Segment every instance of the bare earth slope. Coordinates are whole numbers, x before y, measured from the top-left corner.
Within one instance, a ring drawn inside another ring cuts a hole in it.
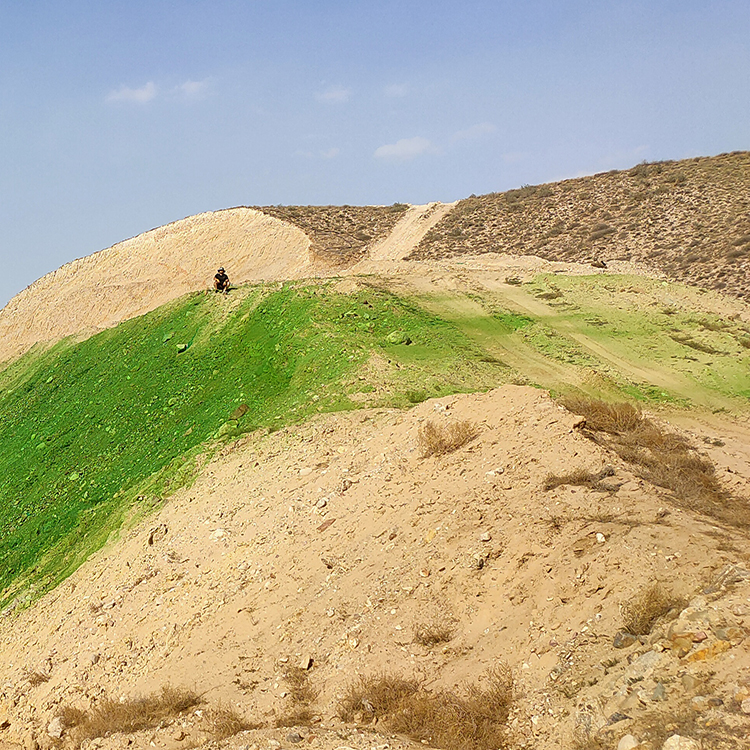
[[[454,210],[426,236],[411,258],[417,259],[440,258],[487,252],[535,255],[554,261],[626,260],[644,262],[680,281],[723,291],[742,297],[750,297],[750,151],[672,162],[644,163],[630,169],[474,197],[460,201]]]
[[[743,534],[670,506],[670,495],[637,479],[621,461],[578,433],[579,418],[558,407],[542,390],[507,385],[493,392],[428,401],[408,412],[382,410],[323,416],[304,427],[244,439],[211,464],[191,489],[180,491],[160,513],[129,531],[32,608],[0,623],[0,748],[51,747],[49,728],[64,704],[85,710],[107,696],[126,699],[170,684],[200,691],[208,705],[147,731],[114,735],[95,741],[98,748],[180,748],[209,740],[208,709],[222,702],[263,727],[226,740],[223,747],[270,750],[299,743],[322,750],[413,747],[378,725],[370,728],[366,706],[361,712],[362,731],[337,719],[338,700],[356,676],[383,672],[422,677],[434,688],[481,681],[483,673],[505,660],[512,668],[518,693],[509,724],[514,746],[547,750],[577,747],[574,740],[601,732],[602,748],[615,748],[622,736],[632,733],[659,750],[668,734],[704,739],[702,747],[742,749],[750,724],[741,702],[750,696],[750,577],[747,541]],[[650,635],[613,647],[622,622],[619,606],[656,580],[685,599]],[[750,452],[747,434],[710,433],[711,454],[726,485],[747,493]],[[465,419],[480,425],[479,437],[453,454],[421,459],[417,431],[427,420],[442,426]],[[296,706],[287,673],[301,668],[317,693],[304,727],[274,729]],[[546,475],[581,468],[596,472],[611,465],[604,486],[543,488]],[[449,623],[446,640],[433,646],[416,643],[415,634],[430,623]],[[62,744],[68,747],[71,730],[62,728]]]
[[[368,247],[388,235],[407,209],[407,204],[396,204],[389,206],[265,206],[257,209],[298,227],[311,238],[311,253],[315,259],[336,267],[347,267],[365,257]]]
[[[443,219],[453,208],[456,204],[431,203],[423,205],[411,206],[388,235],[369,246],[367,257],[349,270],[359,273],[364,273],[374,270],[382,271],[384,263],[403,260],[414,251],[427,233]]]
[[[196,215],[150,231],[89,256],[69,263],[35,282],[9,302],[0,312],[0,362],[16,357],[38,342],[53,342],[70,335],[100,330],[149,311],[188,292],[211,286],[212,276],[219,265],[226,265],[233,283],[296,278],[314,275],[309,252],[310,240],[300,229],[252,209],[238,208]]]

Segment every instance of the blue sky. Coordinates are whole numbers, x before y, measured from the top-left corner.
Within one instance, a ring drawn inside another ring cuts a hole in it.
[[[231,1],[0,0],[0,305],[39,276],[67,262],[154,227],[198,212],[237,205],[424,202],[457,198],[633,165],[643,160],[672,159],[750,149],[750,3],[743,1],[494,0],[407,0]]]

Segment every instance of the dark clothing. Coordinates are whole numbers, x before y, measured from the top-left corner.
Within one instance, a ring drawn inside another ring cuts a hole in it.
[[[223,290],[229,288],[229,277],[223,272],[219,272],[214,276],[215,281],[215,285],[217,289]]]

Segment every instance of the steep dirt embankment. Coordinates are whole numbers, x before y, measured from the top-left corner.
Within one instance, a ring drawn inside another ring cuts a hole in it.
[[[580,419],[557,406],[544,391],[507,385],[485,394],[448,397],[424,403],[408,412],[380,410],[321,416],[307,425],[241,441],[212,463],[191,489],[180,491],[160,513],[125,534],[32,608],[0,623],[0,746],[50,746],[49,725],[65,703],[85,710],[105,696],[131,697],[166,684],[192,686],[213,706],[220,701],[268,727],[236,736],[227,747],[270,750],[303,741],[320,750],[412,747],[406,741],[357,731],[337,718],[338,699],[356,676],[383,671],[424,678],[432,688],[476,681],[503,660],[513,668],[518,695],[509,720],[514,746],[546,750],[575,747],[574,737],[602,736],[602,743],[577,747],[615,748],[625,734],[660,736],[657,732],[707,738],[704,747],[739,748],[750,727],[750,656],[750,576],[745,535],[670,506],[670,495],[636,478],[628,466],[579,433]],[[686,599],[649,635],[613,642],[624,621],[618,607],[655,580]],[[148,731],[97,740],[98,748],[176,748],[206,740],[203,709]],[[466,420],[479,425],[479,437],[450,455],[422,459],[417,431],[428,421],[441,426]],[[749,487],[737,457],[748,453],[746,440],[712,434],[711,451],[721,478],[745,493]],[[297,709],[289,672],[298,677],[301,669],[317,694],[304,727],[274,729],[273,724]],[[583,468],[597,473],[610,464],[600,483],[543,490],[546,476]],[[422,634],[438,626],[444,634],[432,645]],[[661,750],[664,736],[645,747]],[[366,702],[359,720],[369,722]]]
[[[423,205],[411,206],[388,235],[371,245],[368,249],[367,257],[361,261],[350,270],[355,273],[383,272],[389,263],[403,260],[416,249],[426,234],[442,220],[452,209],[457,204],[453,203],[445,204],[436,202]]]
[[[0,363],[19,355],[38,342],[56,341],[69,335],[103,329],[151,310],[190,291],[210,288],[217,266],[225,265],[233,283],[293,278],[314,275],[309,255],[310,240],[300,229],[252,209],[239,208],[200,214],[158,228],[66,265],[38,280],[10,301],[0,313]]]

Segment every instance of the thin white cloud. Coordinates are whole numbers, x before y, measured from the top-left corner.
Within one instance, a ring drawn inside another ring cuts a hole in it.
[[[348,101],[352,93],[351,89],[341,86],[331,86],[321,92],[318,92],[315,96],[318,101],[326,103],[338,103]]]
[[[193,99],[201,98],[205,94],[209,84],[208,80],[196,81],[188,80],[177,87],[179,92],[186,98]]]
[[[311,150],[296,150],[295,155],[310,159],[332,159],[337,157],[340,153],[340,149],[337,147],[332,147],[325,150],[319,150],[315,151]]]
[[[497,129],[494,124],[487,122],[481,122],[463,130],[457,131],[453,136],[453,141],[469,140],[473,140],[489,134],[494,133]]]
[[[399,161],[406,161],[414,158],[431,150],[432,146],[431,142],[427,139],[420,136],[410,138],[402,139],[393,144],[386,144],[376,149],[374,153],[375,158]]]
[[[109,102],[121,102],[143,104],[148,102],[155,98],[157,94],[157,87],[153,81],[150,81],[140,88],[131,88],[127,86],[122,86],[118,89],[111,91],[105,99]]]
[[[384,93],[387,97],[396,98],[400,98],[405,96],[409,93],[409,89],[408,85],[404,84],[395,84],[384,87]]]

